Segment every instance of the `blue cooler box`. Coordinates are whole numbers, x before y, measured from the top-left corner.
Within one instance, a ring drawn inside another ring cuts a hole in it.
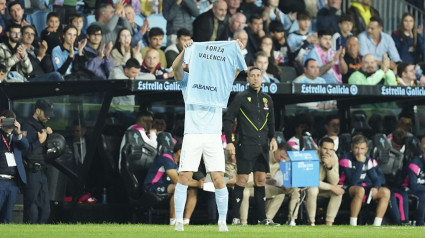
[[[315,151],[311,151],[287,151],[290,161],[280,162],[280,168],[282,172],[283,176],[283,185],[286,187],[319,187],[319,159]]]

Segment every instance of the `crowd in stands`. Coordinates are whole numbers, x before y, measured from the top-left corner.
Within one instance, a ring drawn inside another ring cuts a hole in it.
[[[192,39],[196,42],[209,41],[224,41],[238,39],[244,43],[243,53],[248,67],[262,65],[264,82],[279,82],[339,84],[343,83],[371,85],[381,84],[392,85],[424,85],[423,68],[424,41],[422,36],[423,26],[416,23],[412,12],[406,12],[400,20],[399,27],[390,34],[384,32],[381,15],[372,5],[372,0],[351,1],[347,9],[342,9],[342,0],[316,0],[294,1],[265,0],[261,1],[239,0],[196,1],[192,0],[166,1],[84,1],[84,7],[80,7],[76,0],[67,1],[62,5],[55,2],[48,6],[42,1],[29,2],[0,0],[0,63],[6,66],[6,80],[11,82],[20,81],[104,80],[109,79],[111,66],[125,65],[130,58],[136,58],[142,66],[141,72],[154,75],[155,79],[173,79],[171,62],[182,49],[183,42]],[[46,22],[47,27],[39,32],[34,28],[28,30],[27,26],[34,26],[29,17],[36,11],[48,11]],[[167,23],[162,27],[152,27],[149,18],[150,14],[161,14]],[[398,68],[401,62],[411,64],[415,71],[415,78],[402,79],[405,67]],[[294,67],[299,77],[289,80],[283,77],[285,67]],[[319,70],[318,74],[305,72],[311,63],[311,59],[317,62]],[[84,25],[88,16],[95,14],[97,20],[89,25]],[[246,74],[241,74],[237,80],[245,80]],[[152,79],[147,74],[139,79]],[[137,17],[143,17],[144,21],[136,21]],[[95,33],[92,26],[98,26]],[[24,29],[32,32],[25,34]],[[420,1],[414,1],[416,7]],[[268,65],[263,61],[267,57]]]

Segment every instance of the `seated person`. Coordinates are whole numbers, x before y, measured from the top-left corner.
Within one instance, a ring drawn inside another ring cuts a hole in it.
[[[292,147],[292,150],[298,151],[303,148],[300,148],[300,139],[301,139],[304,132],[304,131],[308,131],[310,128],[310,124],[305,114],[300,114],[295,117],[294,132],[293,136],[288,140],[288,144]]]
[[[351,31],[354,23],[354,21],[350,15],[342,15],[338,23],[338,31],[333,34],[332,39],[332,49],[336,51],[341,47],[345,48],[347,39],[352,35]]]
[[[148,40],[149,44],[149,45],[145,47],[140,50],[143,59],[145,57],[148,50],[151,49],[156,49],[159,53],[160,57],[159,57],[161,65],[161,67],[165,68],[167,67],[167,63],[164,51],[161,50],[164,34],[163,30],[162,29],[157,27],[154,27],[150,29],[148,34],[149,36]]]
[[[326,218],[326,225],[331,226],[333,223],[338,212],[342,199],[342,195],[344,194],[344,190],[341,185],[338,185],[339,179],[339,173],[338,158],[334,151],[334,142],[330,137],[326,137],[320,140],[319,145],[317,152],[319,158],[320,164],[320,182],[319,187],[309,187],[307,190],[307,209],[312,226],[316,225],[315,224],[315,220],[317,203],[317,197],[320,196],[329,197],[330,199],[327,207]]]
[[[48,55],[52,54],[52,49],[61,44],[60,36],[61,37],[60,21],[59,17],[56,12],[50,12],[47,16],[46,23],[47,27],[40,33],[41,41],[46,41],[48,46],[46,54],[47,53]]]
[[[361,68],[361,59],[359,49],[360,47],[359,42],[357,37],[353,36],[352,36],[347,39],[345,50],[344,61],[346,62],[347,66],[347,71],[342,77],[342,82],[345,84],[349,83],[348,82],[349,77],[356,71],[360,70]]]
[[[417,86],[416,77],[415,65],[411,63],[403,62],[402,62],[398,64],[397,69],[397,85],[402,86]]]
[[[260,51],[256,53],[255,57],[254,66],[256,66],[260,69],[262,73],[263,83],[279,83],[281,82],[277,79],[271,74],[269,74],[266,72],[269,64],[268,56],[262,51]]]
[[[185,28],[182,28],[177,31],[177,37],[174,43],[168,46],[165,50],[165,54],[167,62],[167,68],[171,67],[173,62],[178,55],[183,49],[183,43],[191,39],[191,36],[190,31]]]
[[[139,42],[136,46],[132,47],[132,38],[130,30],[126,28],[121,28],[117,34],[117,38],[114,45],[111,53],[114,63],[115,66],[121,65],[125,65],[127,61],[131,58],[134,58],[138,60],[139,64],[142,64],[143,61],[142,56],[140,52],[140,46]]]
[[[61,40],[62,44],[55,47],[52,51],[52,56],[51,54],[53,66],[55,71],[59,72],[62,76],[71,75],[72,64],[76,54],[78,53],[78,49],[74,46],[77,35],[77,28],[71,25],[67,25],[62,31],[61,36]]]
[[[309,30],[311,23],[311,16],[306,12],[301,12],[297,14],[297,19],[299,27],[298,31],[290,33],[287,39],[288,44],[290,52],[290,60],[299,62],[301,65],[304,60],[304,56],[308,50],[312,49],[317,42],[317,34],[309,32]]]
[[[336,51],[331,48],[332,40],[332,32],[329,30],[320,30],[318,33],[318,42],[314,47],[304,58],[305,60],[310,59],[315,59],[319,66],[319,75],[325,80],[327,84],[342,84],[342,74],[346,73],[347,69],[347,66],[344,60],[344,56],[345,52],[341,47]]]
[[[352,138],[352,151],[345,154],[340,161],[340,168],[342,171],[340,182],[349,194],[351,198],[350,213],[350,225],[357,226],[357,218],[366,195],[369,203],[369,199],[378,200],[378,203],[376,209],[376,216],[373,225],[376,226],[381,226],[383,217],[384,216],[388,206],[390,197],[390,190],[382,186],[385,182],[382,176],[379,176],[380,173],[377,161],[367,156],[366,158],[368,149],[367,142],[368,144],[367,138],[362,135],[357,135]]]
[[[408,186],[410,189],[410,193],[413,194],[419,198],[418,204],[418,208],[416,210],[416,226],[424,226],[425,200],[425,172],[424,174],[425,168],[425,136],[421,140],[422,156],[414,158],[408,166]]]
[[[144,181],[144,190],[150,192],[163,196],[168,194],[170,198],[170,225],[175,225],[176,219],[174,205],[174,196],[175,186],[178,180],[178,166],[180,158],[182,142],[180,140],[174,147],[173,151],[168,152],[158,156],[150,167]],[[184,219],[187,220],[187,226],[191,216],[195,208],[197,200],[197,188],[202,188],[203,182],[192,179],[188,185],[189,187],[187,191],[187,198],[184,215]]]
[[[361,64],[361,69],[351,74],[348,80],[348,84],[365,85],[373,85],[382,84],[392,86],[396,86],[397,84],[395,76],[393,72],[390,68],[390,59],[386,56],[383,61],[380,69],[377,70],[377,64],[372,54],[368,54],[363,56]]]
[[[153,48],[149,48],[151,49],[148,49],[144,57],[144,58],[141,71],[142,73],[146,73],[154,75],[156,79],[173,79],[174,77],[173,71],[169,72],[161,66],[160,60],[160,56],[159,51]]]
[[[292,83],[309,84],[326,84],[326,80],[319,76],[319,69],[318,62],[314,59],[307,59],[304,64],[304,74],[301,75],[292,81],[294,82]]]
[[[69,24],[70,24],[74,25],[77,29],[77,42],[84,40],[86,37],[86,35],[82,30],[84,26],[84,16],[79,13],[74,13],[76,14],[71,15],[69,20]]]

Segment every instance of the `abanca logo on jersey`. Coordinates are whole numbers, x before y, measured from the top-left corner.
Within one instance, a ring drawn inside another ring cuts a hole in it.
[[[193,88],[209,91],[213,91],[217,92],[217,87],[205,85],[199,84],[193,84],[192,88]]]

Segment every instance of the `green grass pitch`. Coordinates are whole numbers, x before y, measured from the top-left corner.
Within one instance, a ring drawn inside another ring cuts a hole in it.
[[[382,237],[397,238],[414,237],[416,238],[425,237],[425,227],[391,226],[374,227],[372,226],[359,226],[355,227],[345,226],[337,226],[327,227],[323,225],[319,225],[314,227],[300,225],[302,226],[291,227],[284,225],[276,227],[271,227],[255,225],[247,226],[235,226],[229,225],[229,233],[218,232],[218,227],[213,225],[195,225],[185,226],[185,232],[175,232],[172,226],[164,225],[124,224],[67,224],[45,225],[36,225],[8,224],[6,225],[0,225],[0,237],[9,238],[19,237],[20,238],[47,238],[51,237],[60,238],[95,238],[116,237],[122,238],[133,237],[147,237],[151,238],[162,237],[171,238],[184,237],[188,238],[192,237],[197,238],[220,237],[275,237],[284,238],[282,237],[295,238],[302,237],[313,238],[342,237],[347,238],[352,237],[373,238]]]

